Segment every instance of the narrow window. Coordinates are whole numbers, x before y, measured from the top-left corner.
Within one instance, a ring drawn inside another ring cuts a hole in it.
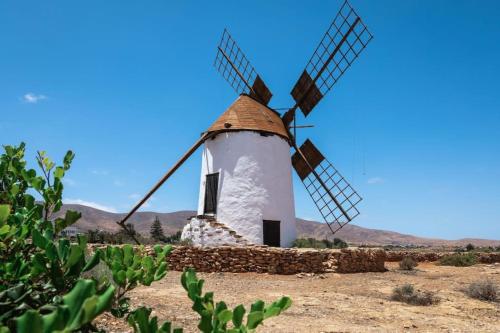
[[[219,173],[215,173],[206,175],[205,191],[204,210],[204,214],[216,214],[217,208],[217,199],[218,187]]]
[[[280,221],[267,220],[263,220],[263,241],[264,245],[266,245],[276,247],[280,247]]]

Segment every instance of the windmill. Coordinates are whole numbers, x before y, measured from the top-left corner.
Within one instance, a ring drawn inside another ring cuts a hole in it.
[[[291,94],[295,103],[282,115],[268,105],[272,97],[272,93],[226,29],[218,46],[214,66],[240,97],[204,132],[200,138],[119,223],[124,228],[128,219],[199,147],[203,146],[198,214],[184,230],[183,236],[191,238],[202,244],[207,242],[207,234],[212,236],[208,244],[248,242],[276,246],[289,246],[295,238],[295,216],[291,168],[295,170],[332,233],[336,232],[359,215],[358,204],[362,199],[359,195],[331,163],[309,139],[299,146],[296,141],[296,113],[299,108],[306,118],[331,89],[373,38],[366,26],[350,4],[345,1],[321,40],[293,88]],[[293,152],[290,158],[291,147]]]

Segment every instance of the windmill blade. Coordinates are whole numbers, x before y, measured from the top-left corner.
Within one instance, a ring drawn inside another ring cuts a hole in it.
[[[298,106],[306,117],[319,102],[330,90],[372,39],[373,35],[369,32],[366,26],[349,3],[345,1],[309,61],[299,79],[293,88],[291,92],[296,104],[291,110],[293,114]],[[286,120],[293,119],[289,114]]]
[[[205,133],[172,167],[168,170],[165,174],[150,190],[132,209],[121,221],[117,222],[121,227],[127,230],[125,223],[155,192],[161,187],[190,156],[203,144],[203,142],[211,137],[216,133]]]
[[[246,93],[261,102],[262,104],[267,105],[271,98],[272,94],[236,43],[227,30],[225,29],[219,44],[214,65],[219,73],[222,75],[238,94]]]
[[[293,166],[328,226],[333,234],[353,219],[360,214],[356,206],[362,199],[358,194],[337,170],[323,155],[313,144],[308,138],[300,148],[294,145],[296,151],[292,158],[292,162]]]

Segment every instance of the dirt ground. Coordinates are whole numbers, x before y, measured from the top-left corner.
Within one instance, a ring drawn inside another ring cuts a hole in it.
[[[199,276],[206,280],[204,291],[214,291],[216,300],[225,300],[231,308],[242,302],[248,309],[253,300],[260,299],[270,302],[285,294],[293,299],[293,306],[278,317],[267,320],[257,331],[264,332],[500,332],[500,303],[483,302],[469,298],[462,290],[470,283],[482,279],[490,279],[500,286],[500,264],[488,265],[478,265],[463,268],[439,266],[429,263],[420,263],[415,273],[407,273],[397,270],[397,263],[386,263],[388,271],[384,273],[329,274],[299,277],[295,275],[287,276],[250,273],[200,273]],[[180,272],[169,272],[167,277],[149,287],[140,287],[130,293],[133,305],[145,304],[153,308],[153,313],[163,320],[171,320],[178,326],[183,327],[185,332],[196,332],[197,314],[190,310],[191,304],[180,284]],[[414,284],[416,288],[435,292],[441,299],[440,304],[429,306],[413,306],[389,300],[393,288],[404,283]],[[122,323],[107,315],[100,319],[99,324],[114,332],[125,332],[130,331]]]

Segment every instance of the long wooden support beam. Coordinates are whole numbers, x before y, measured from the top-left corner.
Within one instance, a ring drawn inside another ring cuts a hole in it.
[[[207,133],[202,136],[180,159],[176,162],[172,168],[167,171],[164,175],[150,190],[132,209],[121,221],[117,222],[120,226],[126,230],[130,234],[131,234],[130,230],[126,227],[125,222],[146,202],[170,177],[203,143],[207,139],[212,135]],[[132,235],[131,235],[138,244],[140,242]]]

